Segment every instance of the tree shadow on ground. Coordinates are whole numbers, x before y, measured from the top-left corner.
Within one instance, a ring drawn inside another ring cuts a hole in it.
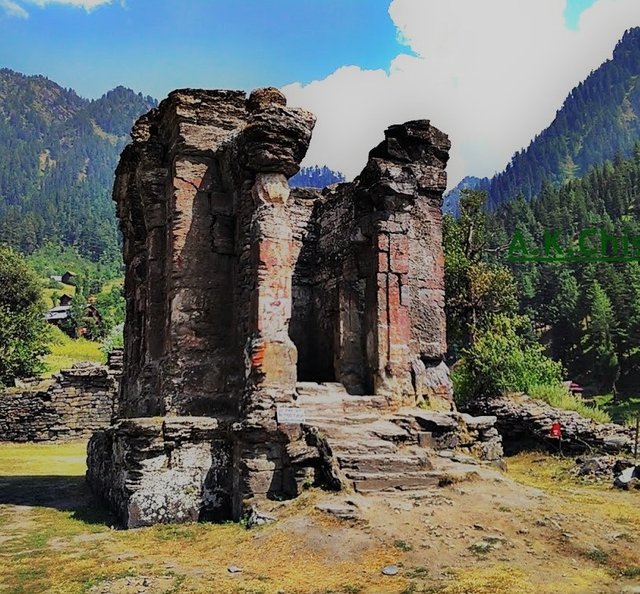
[[[43,475],[41,476],[0,476],[0,505],[12,505],[50,508],[65,512],[71,512],[72,518],[90,524],[113,525],[115,519],[101,501],[92,494],[83,476],[55,476]]]

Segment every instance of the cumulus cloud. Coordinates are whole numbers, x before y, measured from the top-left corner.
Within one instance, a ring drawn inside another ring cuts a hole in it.
[[[615,45],[626,29],[640,24],[640,2],[636,0],[599,0],[582,14],[576,31],[568,29],[564,20],[565,0],[449,0],[392,0],[389,11],[400,37],[417,55],[398,55],[391,64],[388,73],[381,70],[364,70],[356,66],[342,67],[325,79],[305,85],[294,83],[283,88],[290,104],[308,108],[319,117],[306,164],[325,164],[352,177],[361,171],[369,150],[381,139],[384,127],[411,119],[426,118],[450,135],[453,145],[449,174],[449,186],[455,185],[464,175],[491,175],[505,166],[515,151],[527,145],[531,139],[551,122],[571,89],[610,56]]]
[[[0,0],[0,8],[9,16],[23,18],[28,18],[29,14],[23,4],[30,4],[43,8],[49,5],[67,5],[84,9],[89,12],[102,5],[106,4],[110,4],[113,0],[22,0],[22,4],[19,4],[13,0]]]

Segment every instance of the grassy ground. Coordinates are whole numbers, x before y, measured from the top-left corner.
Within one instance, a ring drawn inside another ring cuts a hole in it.
[[[46,368],[44,376],[49,377],[54,373],[70,367],[77,362],[86,361],[92,361],[100,363],[106,363],[106,356],[101,348],[101,344],[98,342],[89,341],[83,338],[77,339],[72,339],[55,327],[51,327],[51,331],[53,336],[53,341],[50,346],[51,352],[43,358]]]
[[[534,594],[618,594],[628,585],[640,585],[640,508],[637,494],[615,491],[606,485],[582,485],[567,473],[571,460],[529,453],[509,460],[509,475],[455,485],[434,492],[424,499],[401,498],[365,499],[362,521],[337,520],[314,509],[317,499],[342,497],[311,490],[294,502],[278,504],[278,523],[249,531],[237,524],[166,526],[126,531],[109,529],[113,519],[89,493],[83,481],[85,444],[0,445],[0,594],[143,593],[288,594]],[[400,567],[399,576],[383,577],[380,569],[391,562]],[[227,570],[237,564],[243,571],[234,575]]]
[[[66,294],[72,297],[74,296],[76,291],[76,287],[72,285],[66,285],[61,283],[59,288],[49,288],[45,287],[42,291],[46,306],[50,308],[57,307],[59,304],[59,297],[64,294]],[[53,298],[57,295],[57,299]],[[43,280],[43,283],[47,282]]]

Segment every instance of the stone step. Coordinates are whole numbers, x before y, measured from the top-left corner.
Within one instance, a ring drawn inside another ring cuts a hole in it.
[[[410,455],[403,455],[399,454],[371,454],[341,455],[337,456],[340,467],[347,473],[350,471],[356,471],[360,473],[381,473],[416,472],[432,470],[434,466],[426,456]]]
[[[347,435],[343,439],[337,440],[329,438],[329,444],[336,456],[343,456],[356,455],[360,456],[373,454],[388,455],[394,455],[398,453],[398,448],[391,442],[385,440],[368,438],[359,436]]]
[[[369,412],[353,413],[348,413],[341,412],[337,414],[331,414],[324,410],[315,411],[304,408],[306,424],[312,425],[319,424],[327,425],[328,424],[358,424],[373,423],[379,420],[381,415]]]
[[[296,390],[298,394],[302,396],[319,397],[327,395],[339,395],[345,397],[349,396],[344,386],[340,383],[328,382],[324,383],[306,382],[298,382],[296,385]]]
[[[352,482],[354,490],[359,493],[372,493],[386,491],[413,491],[438,487],[442,478],[442,473],[426,471],[424,472],[390,473],[346,473],[347,478]]]

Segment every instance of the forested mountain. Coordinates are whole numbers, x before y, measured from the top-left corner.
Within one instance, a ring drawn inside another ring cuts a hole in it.
[[[463,190],[468,189],[488,190],[490,183],[490,178],[480,178],[473,176],[467,176],[460,181],[454,188],[445,194],[442,208],[443,212],[457,217],[459,213],[459,209],[458,207],[461,195]]]
[[[7,69],[0,69],[0,240],[29,253],[50,241],[75,247],[81,255],[94,260],[112,261],[119,258],[116,222],[111,197],[114,170],[120,153],[126,143],[133,121],[156,104],[155,100],[119,86],[96,101],[87,100],[41,76],[26,76]]]
[[[572,90],[550,126],[536,136],[525,150],[518,151],[504,170],[490,179],[487,189],[489,197],[488,206],[492,209],[522,194],[527,200],[539,193],[544,181],[557,185],[583,176],[591,166],[613,159],[617,153],[630,157],[635,143],[640,137],[640,28],[634,28],[627,31],[614,50],[612,59],[605,62],[584,81]],[[446,200],[447,212],[456,213],[459,191],[465,187],[463,179],[462,185],[453,189]]]
[[[290,179],[289,183],[291,187],[323,188],[329,185],[345,181],[345,177],[342,173],[334,171],[325,166],[320,167],[315,166],[311,167],[302,167],[298,173]]]
[[[613,58],[604,63],[570,93],[551,125],[532,141],[527,149],[516,154],[506,169],[491,180],[489,195],[491,204],[495,206],[514,198],[521,193],[528,199],[540,191],[544,180],[554,183],[560,183],[584,175],[591,165],[599,164],[612,159],[617,152],[629,157],[640,132],[640,27],[627,31],[613,52]]]
[[[631,158],[625,160],[619,155],[614,161],[595,166],[581,179],[571,181],[559,187],[544,181],[539,195],[528,201],[522,196],[499,207],[488,219],[489,237],[498,259],[510,267],[517,282],[521,313],[529,315],[553,358],[562,362],[572,378],[581,380],[600,390],[609,390],[615,385],[617,389],[629,392],[637,391],[640,371],[640,144],[638,142]],[[508,263],[507,250],[517,232],[521,232],[529,252],[557,255],[558,247],[568,261],[521,263]],[[603,256],[621,261],[594,262]],[[584,258],[584,253],[597,255]]]

